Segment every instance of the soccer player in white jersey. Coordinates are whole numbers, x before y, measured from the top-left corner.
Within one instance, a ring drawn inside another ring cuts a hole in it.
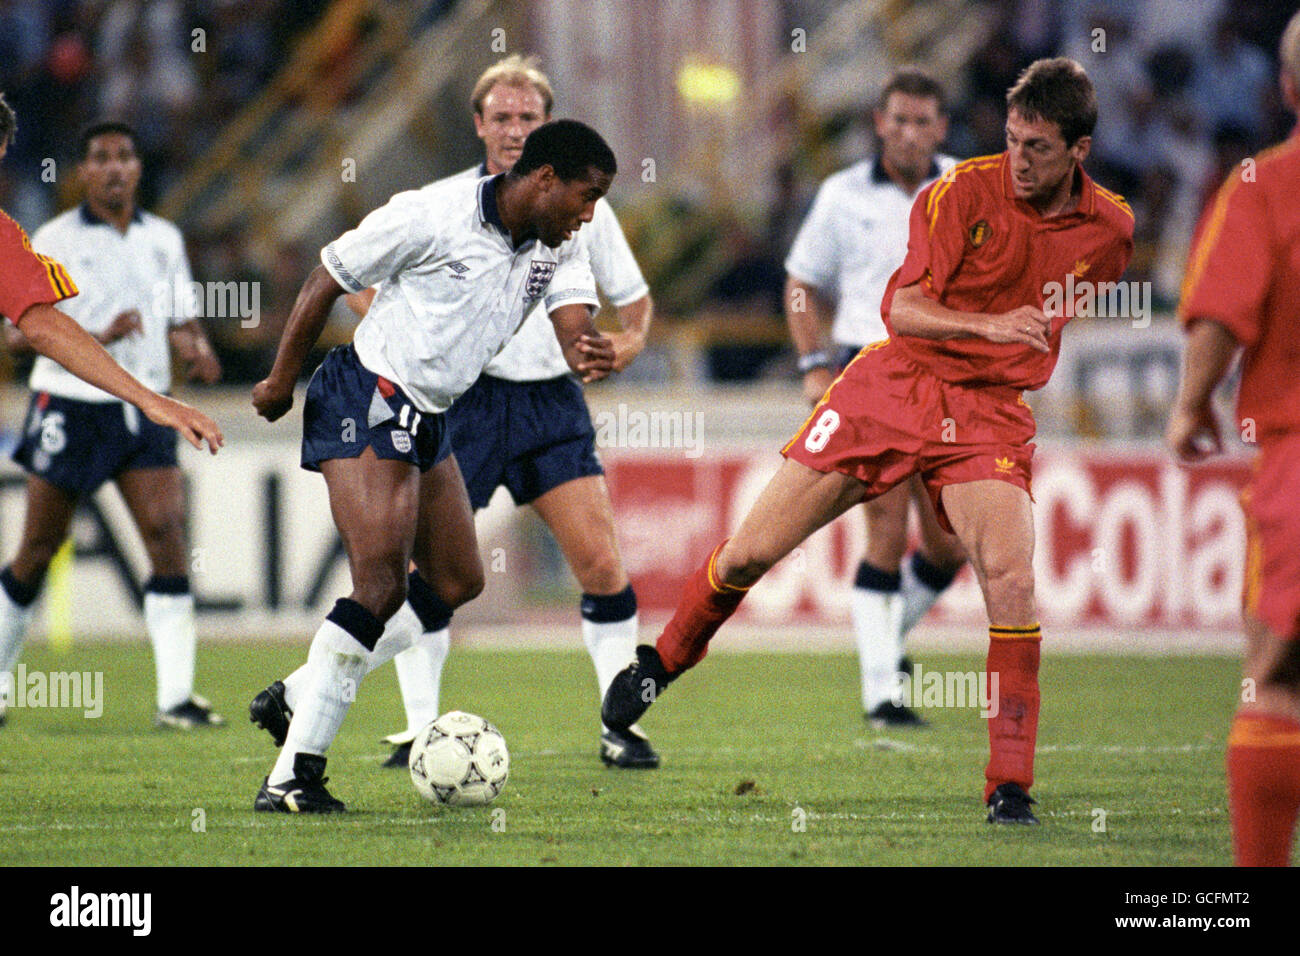
[[[510,172],[484,179],[455,179],[398,195],[323,249],[290,314],[271,374],[253,389],[257,412],[274,422],[292,407],[294,384],[336,298],[375,286],[378,290],[350,345],[332,349],[310,380],[305,404],[302,464],[325,477],[332,513],[348,556],[353,591],[337,601],[314,638],[283,748],[255,801],[255,810],[330,813],[345,809],[324,787],[325,752],[338,730],[363,676],[407,644],[400,622],[389,635],[384,626],[407,602],[419,617],[444,614],[480,593],[484,584],[468,493],[449,442],[446,411],[471,386],[539,302],[545,306],[568,367],[588,382],[603,378],[614,368],[615,348],[593,326],[592,313],[599,303],[584,247],[571,241],[608,189],[616,170],[615,156],[594,129],[563,119],[533,130]]]
[[[823,183],[786,259],[785,312],[799,359],[805,397],[816,405],[841,369],[865,346],[888,337],[880,312],[880,302],[891,274],[901,265],[907,250],[909,213],[916,194],[956,163],[936,150],[947,134],[943,90],[931,76],[916,68],[902,68],[888,80],[873,116],[880,152],[830,177]],[[941,528],[918,476],[864,505],[868,539],[851,594],[851,615],[860,659],[863,714],[877,727],[923,725],[923,719],[896,699],[900,669],[910,666],[903,656],[904,636],[935,602],[966,560],[958,540]],[[920,546],[904,564],[908,533],[909,499],[915,502],[920,528]],[[824,328],[830,325],[833,350],[823,345]]]
[[[14,459],[28,471],[26,521],[17,554],[0,573],[0,675],[7,675],[17,660],[48,565],[65,538],[78,503],[111,479],[117,486],[143,540],[152,572],[143,589],[143,612],[156,666],[157,725],[187,729],[224,723],[207,702],[193,692],[195,664],[194,602],[187,574],[184,488],[177,458],[177,432],[149,420],[137,408],[82,380],[48,357],[37,356],[30,379],[33,396]],[[80,284],[80,295],[65,302],[62,309],[96,338],[116,361],[151,389],[164,394],[170,386],[173,349],[186,365],[189,377],[211,385],[222,372],[198,319],[177,308],[177,289],[188,290],[191,276],[181,233],[173,223],[138,208],[137,192],[142,170],[131,128],[119,123],[97,123],[83,134],[77,174],[85,189],[84,203],[50,220],[32,235],[34,251],[71,266]],[[11,327],[6,333],[12,350],[31,349],[21,330]]]
[[[552,531],[583,592],[580,601],[581,631],[594,665],[601,696],[616,673],[634,659],[638,632],[636,599],[620,557],[609,493],[595,447],[595,434],[581,388],[572,377],[545,309],[538,305],[470,389],[447,412],[450,440],[475,512],[485,507],[498,487],[504,484],[517,505],[531,505]],[[485,146],[486,161],[451,178],[471,180],[508,171],[516,162],[527,134],[551,118],[552,87],[533,59],[512,55],[489,67],[476,82],[471,98],[476,129]],[[610,205],[602,198],[576,240],[586,247],[597,286],[616,309],[623,331],[609,335],[615,347],[614,370],[622,371],[644,347],[652,310],[648,288]],[[384,766],[406,768],[411,744],[418,731],[439,715],[441,671],[449,650],[450,608],[423,616],[406,607],[390,623],[390,632],[405,626],[411,646],[394,658],[407,717],[407,729],[385,739],[395,747]],[[599,754],[608,766],[657,768],[660,758],[638,727],[623,732],[602,728]],[[306,673],[302,669],[260,694],[251,706],[253,719],[280,739]],[[363,315],[375,289],[349,299]]]

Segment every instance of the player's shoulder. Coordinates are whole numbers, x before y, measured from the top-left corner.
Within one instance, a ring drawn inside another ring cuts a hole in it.
[[[26,233],[19,224],[4,211],[0,209],[0,243],[7,247],[11,248],[15,245],[25,247],[29,246]]]
[[[1286,140],[1262,151],[1254,159],[1254,181],[1264,185],[1268,189],[1285,193],[1292,197],[1300,182],[1300,131]],[[1247,181],[1243,170],[1234,173],[1234,178]]]
[[[872,173],[877,160],[869,158],[854,163],[827,176],[818,189],[817,200],[822,203],[833,203],[850,196],[864,193],[870,190],[872,185]]]
[[[184,236],[179,226],[170,220],[146,210],[140,210],[141,223],[150,231],[182,247],[184,246]]]
[[[932,226],[942,211],[955,206],[957,200],[971,197],[1000,195],[1002,170],[1005,154],[999,153],[976,157],[953,163],[947,168],[926,188],[925,213]]]
[[[1093,185],[1095,196],[1095,208],[1099,219],[1122,237],[1131,239],[1134,231],[1135,219],[1132,209],[1122,195],[1106,188],[1094,180]]]

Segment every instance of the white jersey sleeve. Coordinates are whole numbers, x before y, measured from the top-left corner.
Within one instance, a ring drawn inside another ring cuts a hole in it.
[[[571,240],[561,247],[559,262],[544,294],[543,301],[546,311],[551,313],[561,306],[579,303],[599,308],[599,298],[587,250],[584,244],[576,240]]]
[[[358,292],[395,276],[430,252],[437,239],[436,226],[419,191],[412,190],[394,195],[389,202],[368,214],[359,224],[324,247],[321,252],[321,260],[326,269],[343,288],[350,292]]]
[[[598,287],[614,308],[622,307],[647,295],[649,289],[613,210],[603,197],[596,204],[592,222],[584,226],[578,233],[588,251],[592,270]]]
[[[808,213],[798,232],[785,262],[787,275],[814,287],[834,301],[838,292],[838,280],[841,263],[841,252],[839,242],[839,229],[836,222],[837,204],[832,190],[827,190],[825,182],[820,188]]]
[[[196,297],[187,293],[193,288],[193,275],[186,251],[183,236],[179,229],[174,230],[174,249],[170,264],[169,285],[171,292],[170,324],[174,326],[181,325],[199,317],[201,310],[201,304]]]

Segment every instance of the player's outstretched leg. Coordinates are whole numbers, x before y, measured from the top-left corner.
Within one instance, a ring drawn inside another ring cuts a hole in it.
[[[368,446],[358,458],[325,460],[319,464],[328,488],[332,513],[349,560],[353,589],[348,597],[339,599],[314,637],[309,653],[307,680],[279,757],[253,803],[256,810],[307,813],[342,811],[343,806],[324,789],[324,755],[342,723],[366,671],[367,659],[383,633],[384,623],[405,601],[407,568],[413,546],[419,502],[419,471],[408,462],[379,459]]]
[[[990,758],[985,771],[984,797],[990,823],[1037,824],[1028,792],[1032,785],[1040,699],[1038,677],[1041,636],[1035,603],[1032,564],[1034,538],[1031,500],[1024,488],[999,480],[979,480],[945,486],[942,490],[943,508],[966,549],[983,592],[990,623],[986,673],[991,693],[996,688],[996,704],[988,719]]]
[[[705,657],[712,636],[738,606],[747,591],[765,572],[811,534],[864,498],[865,486],[856,479],[837,472],[819,472],[788,458],[760,495],[734,536],[714,549],[705,563],[689,578],[677,610],[654,646],[637,646],[637,661],[616,675],[604,697],[601,717],[609,728],[623,730],[636,723],[671,682]]]

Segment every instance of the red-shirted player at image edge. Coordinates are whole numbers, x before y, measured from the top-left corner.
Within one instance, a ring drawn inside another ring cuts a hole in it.
[[[1300,224],[1300,130],[1287,141],[1256,156],[1253,178],[1236,172],[1224,183],[1197,228],[1178,310],[1188,338],[1180,387],[1166,437],[1173,451],[1185,462],[1195,462],[1223,448],[1210,398],[1239,350],[1244,349],[1237,415],[1242,437],[1259,445],[1254,473],[1241,498],[1248,532],[1243,594],[1247,641],[1242,699],[1229,734],[1226,762],[1235,860],[1238,865],[1287,865],[1300,806],[1300,508],[1300,376],[1296,372],[1300,350]],[[1290,110],[1300,116],[1300,16],[1295,15],[1284,32],[1280,50],[1282,95]]]
[[[638,648],[638,662],[619,675],[606,698],[606,724],[643,711],[666,684],[705,657],[709,640],[760,576],[810,534],[862,499],[877,496],[919,471],[944,527],[957,531],[982,587],[990,616],[988,670],[998,676],[998,712],[989,721],[990,752],[984,794],[993,822],[1037,822],[1028,810],[1039,705],[1037,676],[1041,635],[1033,600],[1030,470],[1034,421],[1020,391],[1044,386],[1057,360],[1062,329],[1074,311],[1047,317],[1042,308],[1050,283],[1118,281],[1132,253],[1133,216],[1123,199],[1095,184],[1082,169],[1095,119],[1095,97],[1081,67],[1063,59],[1032,64],[1009,94],[1008,152],[966,161],[925,189],[912,207],[908,255],[886,291],[881,310],[893,338],[864,349],[838,378],[784,452],[786,460],[731,539],[719,545],[688,581],[682,602],[654,648]],[[1021,116],[1013,99],[1019,89],[1041,97],[1043,88],[1070,88],[1080,105],[1075,135],[1067,139],[1060,125],[1039,115]],[[1008,815],[998,810],[1010,794],[1017,807]]]

